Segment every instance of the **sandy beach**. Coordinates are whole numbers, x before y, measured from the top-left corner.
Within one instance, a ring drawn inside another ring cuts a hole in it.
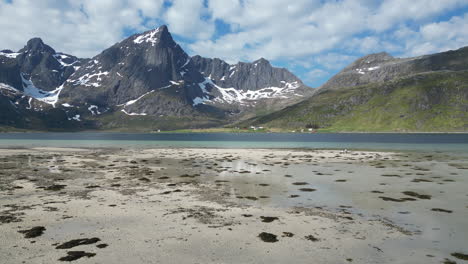
[[[320,150],[250,149],[121,149],[25,148],[21,149],[0,149],[0,263],[7,263],[139,263],[443,263],[468,263],[468,157],[437,153],[428,153]]]

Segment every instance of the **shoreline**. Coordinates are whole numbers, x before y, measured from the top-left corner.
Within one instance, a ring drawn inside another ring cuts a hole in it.
[[[249,148],[241,147],[225,147],[199,146],[195,147],[189,146],[129,146],[124,145],[120,146],[97,146],[93,147],[88,145],[82,146],[65,145],[61,146],[4,146],[0,145],[0,153],[3,150],[8,151],[8,150],[17,152],[40,151],[55,151],[62,152],[85,151],[93,152],[100,151],[120,151],[125,150],[138,151],[159,150],[157,151],[170,150],[189,150],[212,151],[268,151],[311,152],[331,151],[341,155],[345,149],[348,153],[359,152],[365,152],[389,154],[406,154],[410,155],[433,154],[453,156],[468,158],[468,152],[457,150],[439,150],[435,151],[427,149],[391,149],[359,148],[311,148],[297,147],[299,148],[287,147],[283,148],[279,147],[274,148],[262,147],[253,147]]]
[[[390,131],[321,131],[319,130],[315,132],[292,132],[288,130],[280,131],[253,131],[249,130],[245,131],[240,130],[238,131],[209,131],[211,129],[207,129],[208,131],[204,131],[203,129],[185,130],[185,129],[181,131],[179,130],[157,132],[151,131],[128,131],[106,130],[91,130],[69,131],[53,131],[43,130],[45,131],[33,130],[17,131],[13,130],[11,131],[1,131],[0,129],[0,134],[21,134],[52,133],[77,134],[82,133],[91,133],[102,134],[106,133],[115,134],[199,134],[203,133],[210,134],[280,134],[468,134],[468,131],[410,131],[406,132]]]
[[[384,149],[360,148],[308,148],[300,147],[296,148],[290,147],[280,148],[254,147],[250,148],[240,147],[236,148],[232,147],[216,147],[208,146],[204,147],[178,146],[150,146],[146,147],[132,146],[131,147],[125,146],[98,146],[94,147],[86,146],[10,146],[0,146],[0,153],[2,150],[25,151],[33,151],[37,150],[70,152],[71,151],[98,151],[102,150],[106,151],[131,150],[135,151],[156,150],[200,150],[233,151],[237,150],[260,151],[279,151],[302,152],[312,152],[329,151],[336,152],[340,154],[345,150],[349,153],[356,152],[386,153],[395,154],[429,154],[434,153],[448,155],[457,155],[468,156],[468,152],[462,152],[443,150],[434,151],[421,149],[422,150]]]
[[[152,149],[64,148],[0,149],[0,257],[10,259],[10,263],[57,263],[71,251],[85,251],[78,262],[107,263],[124,262],[155,263],[283,263],[287,261],[300,263],[347,263],[440,263],[447,259],[458,261],[451,254],[460,252],[466,254],[468,249],[463,247],[468,230],[462,219],[468,217],[465,192],[468,182],[468,162],[441,153],[437,154],[370,151],[351,151],[343,154],[340,150],[173,148]],[[37,237],[29,238],[21,231],[34,229]],[[430,243],[433,235],[437,235],[440,244]],[[70,242],[71,249],[60,249],[66,242]],[[76,238],[85,244],[74,245]],[[448,212],[435,212],[434,207]]]

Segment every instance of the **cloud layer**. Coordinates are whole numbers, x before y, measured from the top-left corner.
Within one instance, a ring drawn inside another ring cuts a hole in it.
[[[397,56],[412,56],[442,51],[468,45],[468,2],[464,0],[380,0],[342,0],[332,1],[310,0],[166,0],[36,0],[0,0],[0,49],[5,48],[16,50],[22,47],[28,39],[37,36],[58,50],[84,57],[91,57],[127,36],[163,24],[168,24],[170,30],[189,53],[210,57],[219,57],[232,62],[253,60],[262,57],[272,60],[278,65],[289,67],[313,85],[320,82],[359,56],[374,52],[387,51]]]

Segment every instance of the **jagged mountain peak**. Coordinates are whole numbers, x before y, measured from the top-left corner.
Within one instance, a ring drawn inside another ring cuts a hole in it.
[[[136,34],[128,38],[130,40],[135,44],[149,44],[152,46],[156,46],[157,44],[161,46],[172,47],[177,45],[173,39],[171,34],[168,29],[167,25],[162,25],[162,26],[146,31],[142,33]]]
[[[36,38],[31,38],[31,39],[27,41],[27,46],[31,46],[44,45],[44,43],[42,39],[38,37],[34,37]]]
[[[171,86],[186,87],[193,86],[195,96],[202,96],[198,83],[202,83],[206,79],[191,65],[190,58],[174,40],[168,30],[167,26],[163,25],[157,28],[133,35],[105,50],[91,60],[67,80],[63,94],[64,102],[76,105],[90,103],[97,106],[108,107],[125,104],[146,94],[159,90],[170,90]]]
[[[170,36],[172,39],[172,37],[167,25],[162,25],[159,27],[155,29],[159,31],[162,36]]]
[[[262,57],[258,59],[253,62],[254,65],[259,64],[271,65],[270,62],[266,59]]]
[[[290,84],[295,83],[295,87],[303,86],[302,82],[293,74],[286,69],[273,67],[267,59],[261,58],[252,62],[239,62],[236,64],[229,64],[222,60],[205,58],[197,55],[192,58],[193,63],[205,77],[209,78],[220,87],[231,88],[241,91],[256,91],[271,87],[286,87]]]
[[[0,53],[2,55],[14,60],[11,61],[12,66],[9,70],[15,70],[8,76],[4,76],[3,81],[19,90],[27,89],[26,91],[32,89],[46,91],[52,91],[57,89],[76,69],[80,64],[80,59],[73,56],[62,53],[57,53],[53,48],[48,45],[40,38],[31,38],[22,49],[15,53]]]
[[[19,51],[20,53],[29,52],[47,52],[53,54],[57,53],[56,52],[53,48],[46,44],[45,44],[41,38],[36,37],[29,40],[28,41],[25,47]]]
[[[375,53],[364,56],[356,60],[343,70],[344,71],[352,70],[375,66],[379,65],[383,63],[395,60],[395,58],[386,52],[381,52],[379,53]]]
[[[226,62],[220,58],[214,57],[216,58],[207,58],[203,57],[200,55],[195,55],[191,57],[192,59],[192,60],[196,61],[201,60],[212,61],[221,62],[229,65],[230,64]]]

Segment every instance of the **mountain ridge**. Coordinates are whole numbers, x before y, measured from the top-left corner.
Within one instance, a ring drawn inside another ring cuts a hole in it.
[[[345,87],[350,87],[368,84],[374,82],[381,82],[390,80],[396,77],[401,77],[429,71],[452,70],[461,70],[468,69],[468,47],[463,47],[459,49],[447,51],[439,53],[406,58],[395,58],[385,52],[367,55],[356,60],[332,77],[326,83],[319,87],[317,91],[322,91],[330,89],[336,89]]]

